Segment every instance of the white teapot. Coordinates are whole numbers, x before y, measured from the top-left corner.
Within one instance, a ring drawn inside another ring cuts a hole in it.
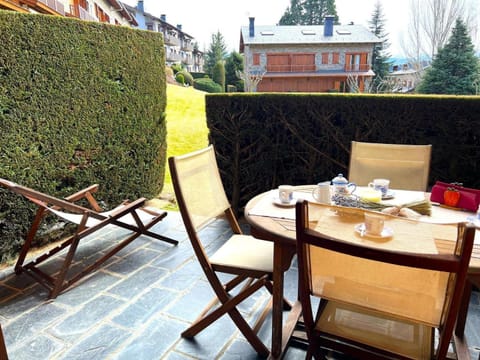
[[[354,192],[356,188],[356,184],[352,183],[349,183],[347,179],[340,173],[333,179],[332,180],[333,190],[334,194],[344,195],[348,195]]]

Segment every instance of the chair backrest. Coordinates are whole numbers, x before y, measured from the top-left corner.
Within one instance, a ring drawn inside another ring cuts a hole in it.
[[[220,176],[215,156],[214,147],[211,145],[206,148],[184,155],[169,158],[169,164],[174,188],[180,210],[186,226],[191,225],[193,229],[197,231],[207,224],[214,218],[223,214],[230,207]]]
[[[338,208],[303,202],[297,203],[296,214],[297,248],[299,275],[299,292],[302,303],[311,295],[349,305],[358,306],[394,317],[434,327],[440,330],[440,344],[443,352],[447,350],[456,319],[465,282],[476,229],[465,223],[454,225],[444,225],[421,223],[393,217],[386,217],[385,224],[393,229],[394,234],[391,239],[369,240],[354,232],[355,224],[363,222],[363,213],[357,209]],[[434,240],[449,239],[453,237],[451,252],[438,253]],[[314,322],[306,316],[305,323]]]
[[[396,189],[416,190],[425,191],[427,187],[430,166],[431,152],[431,145],[414,145],[369,143],[352,141],[349,171],[349,181],[356,183],[358,185],[365,186],[375,178],[386,178],[390,180],[390,187]]]

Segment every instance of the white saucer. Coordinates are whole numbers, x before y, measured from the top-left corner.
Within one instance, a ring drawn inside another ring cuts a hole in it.
[[[391,190],[388,190],[386,194],[384,195],[382,195],[382,200],[386,200],[393,199],[395,195],[395,192]]]
[[[393,231],[390,227],[385,227],[380,235],[370,234],[367,233],[365,229],[365,225],[364,223],[360,223],[360,224],[355,225],[354,229],[360,236],[365,237],[383,239],[389,238],[393,236]]]
[[[283,207],[294,207],[297,201],[297,199],[296,198],[292,198],[292,199],[289,203],[285,203],[281,201],[278,197],[274,197],[273,199],[273,203],[278,206]]]

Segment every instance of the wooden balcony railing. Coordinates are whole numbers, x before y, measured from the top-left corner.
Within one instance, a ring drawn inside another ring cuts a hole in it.
[[[267,65],[267,72],[297,72],[295,73],[302,72],[313,72],[317,69],[316,68],[314,64],[302,65],[275,65],[269,64],[271,65]]]
[[[345,71],[348,72],[365,72],[370,70],[370,65],[368,64],[346,64],[345,67]]]

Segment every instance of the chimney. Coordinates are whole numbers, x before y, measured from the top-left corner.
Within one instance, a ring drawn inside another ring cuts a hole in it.
[[[166,22],[166,15],[165,14],[161,14],[160,16],[160,20],[163,22]]]
[[[249,17],[249,35],[250,37],[254,37],[255,35],[255,25],[254,27],[255,18],[253,17]]]
[[[137,5],[137,11],[142,14],[144,13],[144,1],[142,0],[138,0]]]
[[[182,31],[182,24],[177,24],[177,29],[181,31]]]
[[[331,15],[327,15],[325,16],[324,25],[324,36],[333,36],[333,27],[334,19],[335,17]]]

